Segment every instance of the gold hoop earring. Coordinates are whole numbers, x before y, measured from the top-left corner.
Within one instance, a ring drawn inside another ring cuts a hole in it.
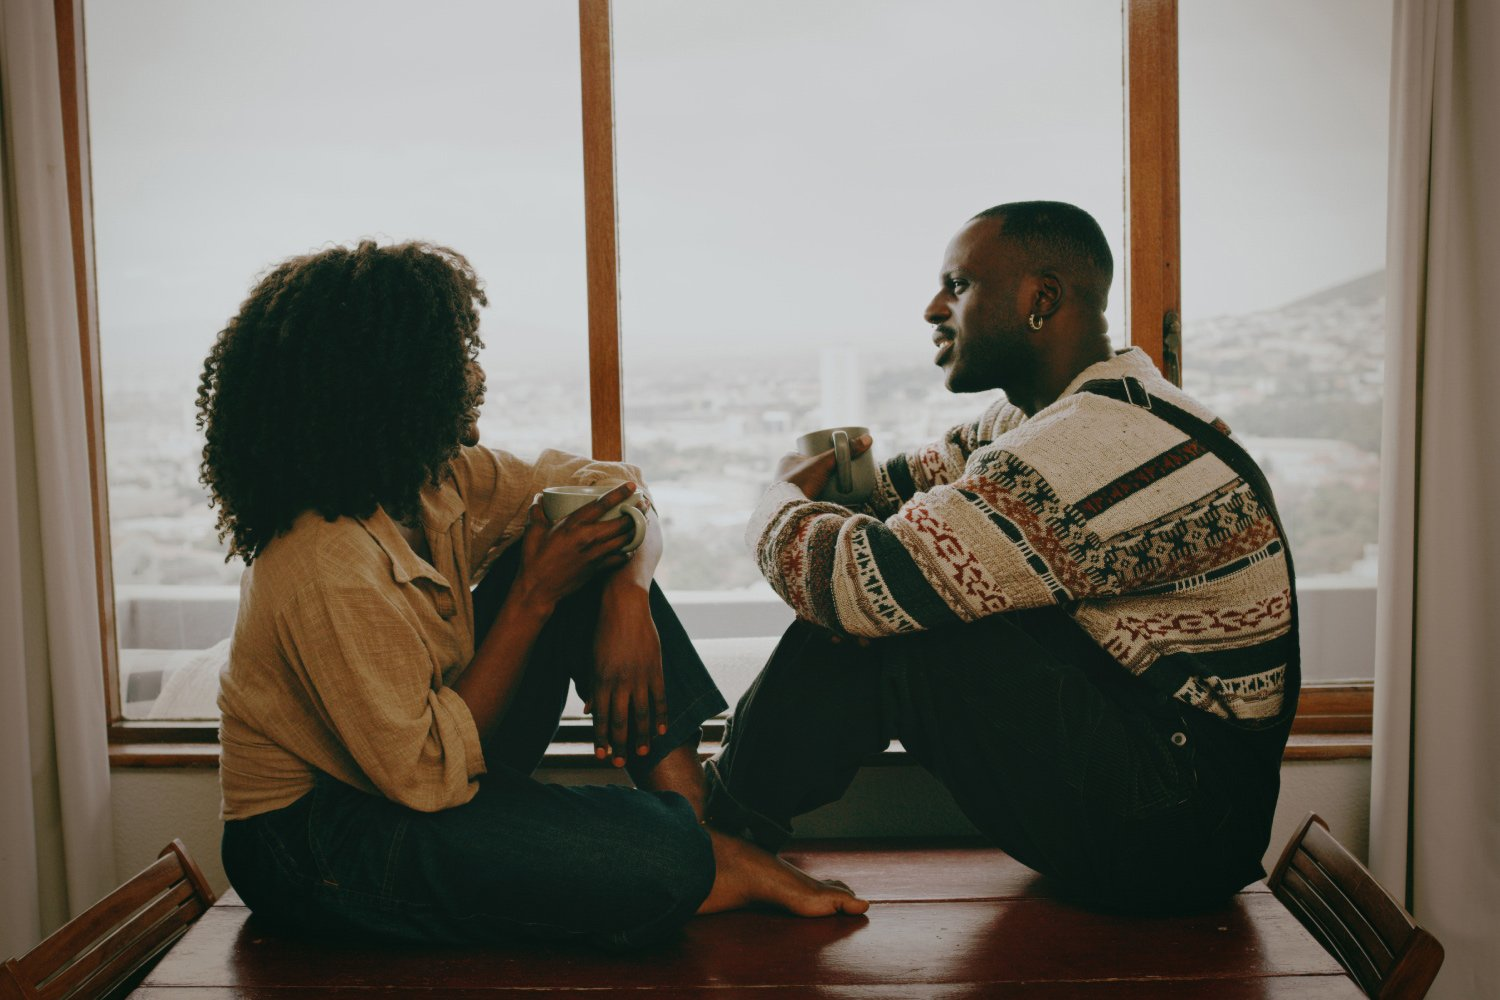
[[[1044,320],[1035,313],[1032,313],[1028,318],[1028,325],[1035,331],[1039,331],[1043,328]]]

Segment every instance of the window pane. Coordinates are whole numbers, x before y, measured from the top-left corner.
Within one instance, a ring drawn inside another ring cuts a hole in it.
[[[977,416],[994,396],[955,396],[945,392],[922,311],[933,295],[946,241],[972,214],[1001,202],[1036,198],[1072,201],[1096,214],[1118,256],[1123,254],[1121,26],[1119,0],[1045,4],[983,0],[863,3],[800,0],[737,5],[655,0],[616,4],[616,94],[627,455],[644,467],[668,527],[668,548],[658,579],[671,591],[768,593],[742,543],[743,527],[775,462],[803,431],[838,424],[870,425],[880,457],[930,441],[954,424]],[[1121,281],[1108,311],[1112,332],[1123,337]],[[1069,44],[1032,45],[1027,39],[1060,39]]]
[[[199,367],[215,336],[264,269],[287,256],[364,237],[432,240],[466,253],[487,284],[492,304],[482,317],[489,388],[481,426],[487,443],[526,455],[546,446],[588,450],[582,200],[576,6],[552,2],[265,0],[251,5],[149,0],[125,4],[89,1],[86,10],[92,180],[114,569],[126,716],[146,715],[158,689],[174,692],[172,669],[207,659],[193,654],[222,640],[232,626],[239,561],[226,566],[196,469],[202,441],[192,425]]]
[[[1180,119],[1185,387],[1217,408],[1268,472],[1293,548],[1305,605],[1308,591],[1374,587],[1384,336],[1384,282],[1389,75],[1392,15],[1391,0],[1276,0],[1251,5],[1227,0],[1199,0],[1180,6]],[[1368,643],[1344,659],[1309,661],[1309,677],[1370,676],[1373,648]],[[1368,636],[1364,623],[1346,623],[1345,636]]]

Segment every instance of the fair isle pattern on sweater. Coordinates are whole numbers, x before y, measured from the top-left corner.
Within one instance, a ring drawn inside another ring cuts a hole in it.
[[[746,532],[764,576],[800,617],[849,634],[874,637],[923,630],[1023,608],[1060,604],[1122,667],[1187,704],[1246,725],[1267,724],[1279,716],[1292,637],[1292,602],[1284,545],[1271,515],[1246,483],[1205,446],[1140,407],[1076,390],[1087,381],[1134,376],[1150,391],[1228,432],[1224,425],[1160,376],[1143,352],[1131,349],[1084,371],[1057,401],[1030,418],[1003,401],[927,448],[885,462],[870,506],[860,512],[804,498],[796,488],[782,483],[769,490]]]

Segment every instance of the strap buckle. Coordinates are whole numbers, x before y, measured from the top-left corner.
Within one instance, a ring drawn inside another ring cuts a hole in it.
[[[1128,403],[1151,410],[1151,400],[1149,394],[1139,380],[1131,376],[1125,376],[1120,379],[1124,389],[1125,398]]]

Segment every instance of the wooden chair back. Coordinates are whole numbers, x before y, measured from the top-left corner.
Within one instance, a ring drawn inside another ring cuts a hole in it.
[[[211,889],[181,841],[174,839],[160,854],[158,860],[38,944],[24,956],[6,961],[0,969],[0,996],[20,1000],[86,1000],[123,995],[143,977],[153,963],[216,899]]]
[[[1441,944],[1427,931],[1417,925],[1409,913],[1378,883],[1370,872],[1329,833],[1326,822],[1310,812],[1289,842],[1268,880],[1269,888],[1340,963],[1370,998],[1413,1000],[1425,996],[1445,957]]]

